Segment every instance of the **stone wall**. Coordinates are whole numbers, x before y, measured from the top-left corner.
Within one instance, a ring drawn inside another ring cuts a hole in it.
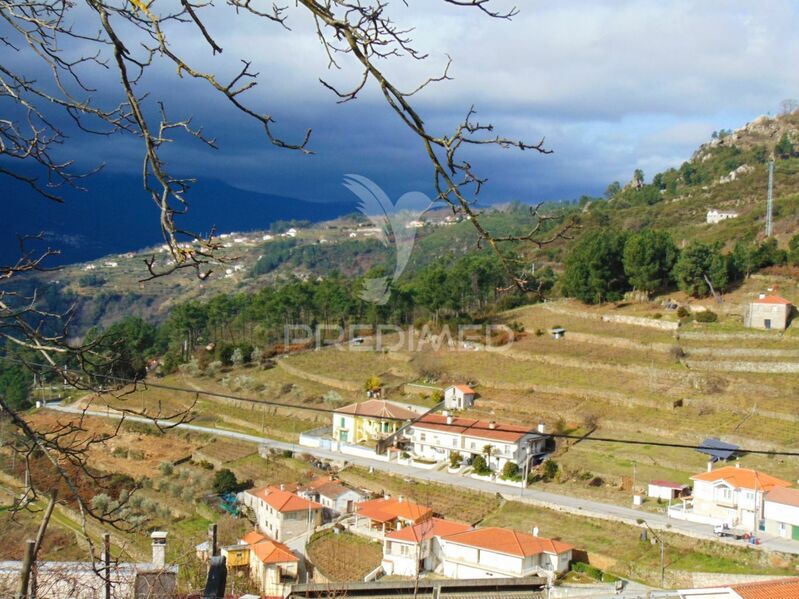
[[[714,371],[737,372],[762,373],[772,373],[776,374],[787,373],[799,373],[799,363],[793,362],[772,362],[732,361],[713,361],[685,360],[685,364],[690,368],[702,370]]]

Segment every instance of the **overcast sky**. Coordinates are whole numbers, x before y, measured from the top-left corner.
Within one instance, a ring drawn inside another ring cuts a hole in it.
[[[450,54],[454,80],[435,85],[416,98],[417,105],[434,133],[449,133],[474,103],[481,121],[493,121],[499,134],[529,140],[545,137],[552,156],[496,150],[473,156],[480,173],[491,179],[484,192],[485,201],[571,199],[583,193],[600,194],[611,180],[628,181],[634,168],[642,168],[648,177],[665,168],[679,165],[716,129],[738,127],[763,113],[776,113],[780,100],[799,96],[799,71],[794,65],[799,49],[799,4],[794,0],[518,1],[520,12],[512,21],[491,20],[474,9],[459,8],[433,0],[410,0],[407,8],[397,1],[392,13],[398,23],[415,27],[415,46],[430,56],[423,62],[393,59],[386,67],[401,88],[411,89],[427,76],[438,73]],[[221,178],[232,185],[314,200],[351,199],[341,180],[348,172],[368,176],[395,196],[414,190],[430,192],[431,170],[419,144],[384,103],[373,85],[355,102],[337,106],[334,96],[317,82],[321,76],[341,83],[358,79],[347,57],[342,57],[342,71],[331,72],[308,18],[296,6],[289,10],[290,33],[274,25],[235,15],[226,7],[219,7],[218,16],[208,26],[224,48],[223,56],[213,58],[197,36],[186,37],[187,28],[174,31],[173,42],[178,50],[223,72],[243,57],[251,58],[263,81],[247,101],[278,119],[277,132],[290,139],[300,139],[306,127],[314,128],[311,146],[318,154],[308,157],[267,145],[258,127],[200,85],[175,81],[173,67],[150,75],[149,85],[168,100],[174,113],[192,112],[208,133],[218,138],[221,150],[214,152],[194,143],[180,143],[170,155],[173,164],[191,174]],[[102,156],[113,170],[138,171],[140,150],[134,140],[110,143],[100,139],[84,142],[83,160]]]

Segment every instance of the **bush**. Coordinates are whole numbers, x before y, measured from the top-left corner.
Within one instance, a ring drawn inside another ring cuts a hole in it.
[[[679,319],[680,318],[685,318],[689,317],[691,313],[690,312],[685,306],[679,306],[676,313]]]
[[[233,492],[239,489],[239,484],[234,473],[230,469],[225,468],[216,472],[213,480],[212,487],[214,492],[221,495],[222,494]]]
[[[602,580],[603,573],[600,569],[585,563],[581,562],[577,562],[572,565],[572,570],[576,572],[584,573],[588,576],[597,580]]]
[[[542,471],[543,477],[545,481],[550,481],[556,477],[559,471],[559,467],[556,462],[551,459],[547,459],[542,466]]]
[[[174,467],[172,463],[168,462],[162,462],[159,467],[161,473],[166,476],[171,476],[174,471]]]
[[[508,480],[513,480],[519,478],[520,474],[519,471],[519,467],[516,463],[512,462],[507,462],[504,466],[502,472],[502,478]]]
[[[462,461],[462,458],[460,454],[456,452],[452,452],[449,457],[449,461],[450,467],[454,469],[459,467]]]
[[[653,319],[661,319],[663,315],[659,312],[655,313],[652,316]]]
[[[699,312],[695,318],[697,322],[704,323],[712,323],[718,321],[718,316],[714,311],[706,310],[708,311]]]
[[[538,328],[538,329],[535,330],[535,335],[539,337],[544,335],[545,333],[543,329]]]
[[[485,475],[491,473],[490,469],[487,464],[485,458],[481,455],[476,455],[472,461],[472,466],[475,472],[479,475]]]

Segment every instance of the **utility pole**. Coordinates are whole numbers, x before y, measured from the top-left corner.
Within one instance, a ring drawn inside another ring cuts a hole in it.
[[[112,599],[111,568],[111,550],[110,533],[103,533],[103,551],[104,573],[105,578],[104,585],[104,599]]]
[[[767,202],[766,225],[766,229],[765,234],[767,238],[771,237],[773,233],[773,184],[774,160],[772,156],[768,163],[768,187]]]

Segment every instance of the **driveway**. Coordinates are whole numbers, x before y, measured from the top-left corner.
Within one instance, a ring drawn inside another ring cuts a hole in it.
[[[307,447],[249,434],[195,425],[181,422],[176,428],[259,444],[264,444],[277,449],[309,454],[319,458],[346,462],[422,481],[431,482],[482,492],[501,495],[507,499],[587,517],[606,519],[636,525],[638,519],[644,519],[651,528],[702,539],[706,539],[738,546],[746,546],[740,541],[720,539],[714,535],[712,526],[672,519],[663,514],[646,512],[627,507],[534,489],[515,489],[506,485],[436,470],[424,470],[398,464],[316,448]],[[758,535],[761,549],[799,555],[799,543],[784,539]],[[122,414],[112,410],[104,411],[89,410],[84,414],[121,420]],[[47,404],[47,409],[68,413],[84,413],[81,409],[57,404]],[[153,425],[152,419],[126,415],[125,420]],[[160,425],[167,427],[174,425],[168,421],[159,421]]]

